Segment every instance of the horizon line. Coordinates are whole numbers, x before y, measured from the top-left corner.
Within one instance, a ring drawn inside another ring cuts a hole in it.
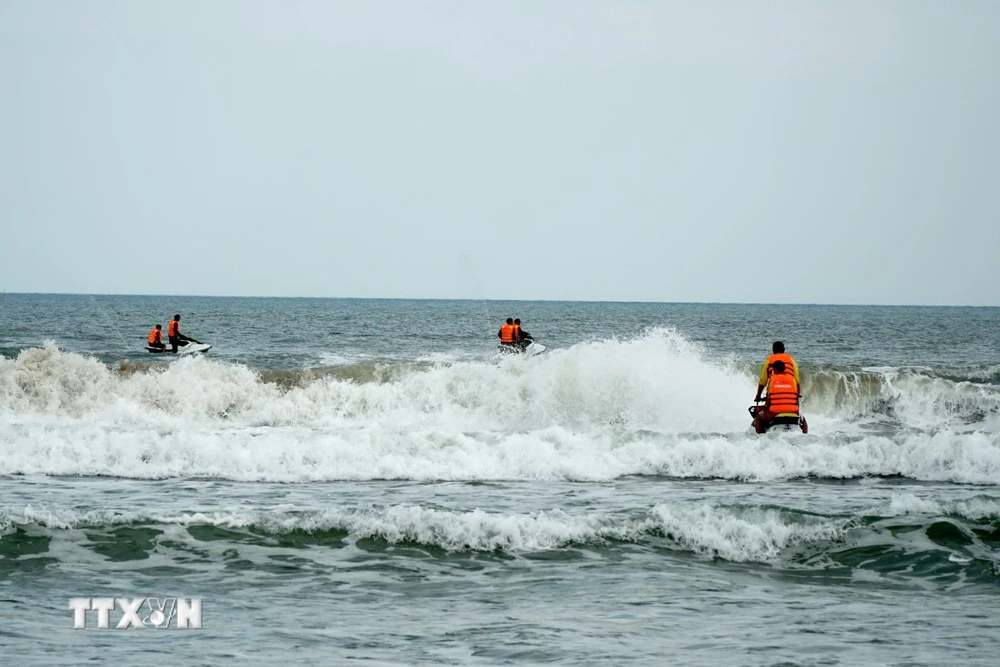
[[[35,296],[130,297],[228,299],[292,299],[315,300],[396,301],[440,301],[570,303],[658,304],[665,305],[730,305],[753,306],[841,306],[866,307],[966,308],[1000,308],[998,305],[909,303],[815,302],[741,302],[719,301],[664,301],[640,299],[540,299],[480,297],[368,297],[346,296],[290,296],[174,294],[118,293],[53,292],[10,292],[3,290],[2,295]]]

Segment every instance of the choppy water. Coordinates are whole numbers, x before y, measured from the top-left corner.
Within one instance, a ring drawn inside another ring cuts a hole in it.
[[[1000,309],[435,301],[397,301],[4,295],[0,301],[0,650],[3,664],[74,664],[91,657],[123,661],[138,654],[182,656],[184,664],[373,662],[386,664],[621,663],[716,665],[993,665],[1000,645],[996,599],[1000,586]],[[755,372],[774,339],[783,339],[802,369],[810,434],[751,434],[746,409],[755,390]],[[69,597],[202,597],[202,630],[74,629]],[[147,330],[181,312],[184,332],[215,345],[206,356],[166,359],[142,351]],[[549,351],[535,358],[494,358],[496,330],[506,316],[516,316]]]

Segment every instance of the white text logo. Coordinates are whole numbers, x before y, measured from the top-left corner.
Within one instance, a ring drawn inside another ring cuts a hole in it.
[[[70,598],[69,608],[74,613],[74,629],[85,629],[89,610],[97,613],[97,628],[104,629],[111,627],[111,612],[117,607],[121,615],[114,628],[118,629],[151,627],[160,629],[169,628],[173,619],[175,628],[202,628],[202,612],[201,599],[167,598],[140,598],[134,599],[116,598]]]

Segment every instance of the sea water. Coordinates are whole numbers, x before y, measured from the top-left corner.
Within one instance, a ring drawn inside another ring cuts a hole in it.
[[[1000,651],[1000,309],[968,308],[8,295],[0,297],[0,659],[4,665],[80,664],[89,660],[186,664],[376,664],[995,665]],[[809,433],[752,434],[748,411],[758,372],[773,340],[781,340],[800,365]],[[75,629],[70,597],[202,599],[202,629],[114,629],[99,629],[92,611],[86,629]],[[213,345],[208,354],[178,358],[144,352],[148,331],[181,313],[183,333]],[[505,317],[516,317],[548,351],[532,358],[495,354],[497,331]]]

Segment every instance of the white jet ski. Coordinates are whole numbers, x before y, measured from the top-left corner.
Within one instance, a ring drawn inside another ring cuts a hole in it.
[[[500,344],[496,352],[500,355],[522,355],[528,357],[535,356],[547,350],[545,346],[532,340],[528,340],[520,345],[508,345]]]
[[[546,347],[542,344],[532,341],[523,349],[523,354],[528,357],[533,356],[540,354],[546,350]]]
[[[176,354],[178,356],[184,356],[206,352],[213,347],[211,344],[207,344],[200,342],[189,342],[185,345],[180,345]],[[154,348],[146,346],[147,351],[154,354],[174,354],[169,344],[165,349]]]

